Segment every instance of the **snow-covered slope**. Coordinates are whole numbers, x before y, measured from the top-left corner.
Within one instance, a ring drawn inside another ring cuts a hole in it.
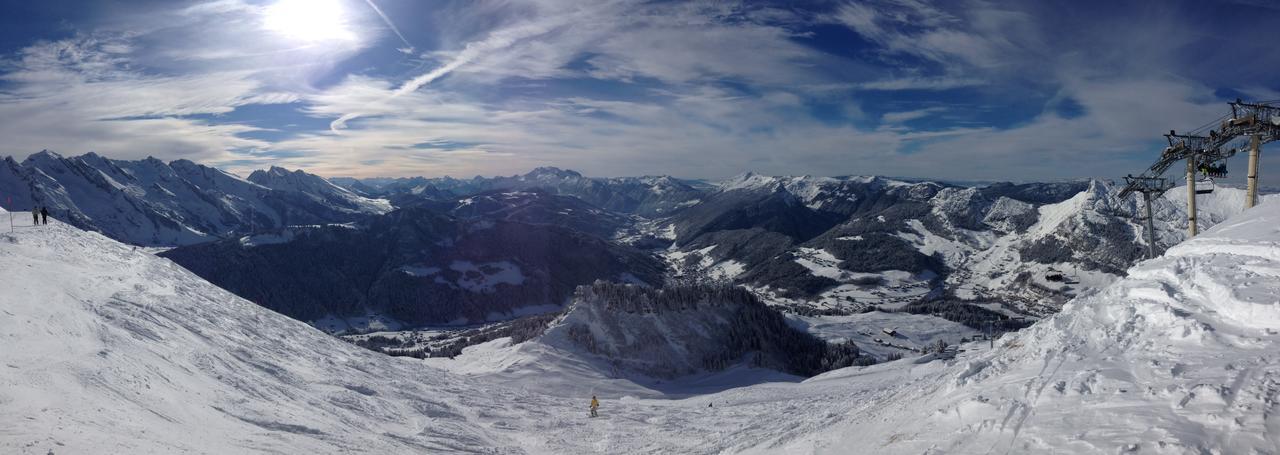
[[[955,360],[930,362],[912,359],[833,371],[797,384],[763,384],[684,399],[606,399],[605,416],[629,424],[580,427],[558,433],[559,449],[569,452],[649,453],[811,453],[815,454],[1024,453],[1135,453],[1258,454],[1280,452],[1280,261],[1280,201],[1269,201],[1169,251],[1165,256],[1139,264],[1124,278],[1098,293],[1072,301],[1060,313],[989,345],[985,341],[965,344]]]
[[[404,359],[392,358],[352,346],[218,289],[172,263],[95,234],[55,222],[43,227],[19,227],[15,233],[0,234],[0,393],[0,454],[82,453],[381,453],[519,452],[517,442],[468,422],[476,408],[465,403],[472,399],[503,395],[502,390],[468,391],[457,377]]]
[[[954,452],[959,453],[1017,453],[1062,451],[1080,453],[1275,453],[1280,450],[1280,229],[1280,201],[1273,200],[1215,227],[1203,235],[1170,249],[1165,256],[1134,266],[1127,277],[1095,295],[1073,301],[1058,314],[1025,331],[1000,340],[995,351],[979,349],[936,371],[926,372],[901,367],[901,374],[923,375],[911,385],[885,391],[843,417],[828,430],[781,443],[785,446],[837,453],[854,444],[882,453]],[[840,374],[813,382],[837,382]]]

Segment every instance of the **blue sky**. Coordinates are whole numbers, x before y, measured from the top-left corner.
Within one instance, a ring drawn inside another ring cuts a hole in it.
[[[117,158],[191,159],[241,173],[275,164],[332,176],[509,175],[547,164],[601,176],[660,174],[719,179],[743,172],[827,175],[869,174],[966,180],[1025,180],[1118,176],[1141,171],[1158,153],[1164,131],[1198,127],[1226,113],[1226,100],[1280,100],[1280,47],[1273,32],[1280,15],[1274,2],[975,1],[659,2],[552,0],[510,1],[327,0],[103,1],[4,1],[0,29],[0,155],[24,156],[46,148],[71,156],[91,151]]]

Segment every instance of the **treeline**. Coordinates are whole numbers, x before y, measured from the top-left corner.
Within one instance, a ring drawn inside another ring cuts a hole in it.
[[[1146,254],[1146,250],[1138,231],[1131,225],[1120,219],[1109,218],[1102,220],[1086,220],[1083,231],[1089,235],[1073,235],[1065,239],[1053,236],[1048,236],[1018,247],[1018,253],[1024,260],[1046,264],[1071,264],[1085,270],[1095,270],[1123,276],[1128,267],[1144,258]],[[1092,253],[1078,257],[1073,253],[1077,251],[1087,251]],[[1117,215],[1127,217],[1128,214]]]
[[[412,336],[407,340],[379,335],[375,335],[352,341],[356,345],[390,355],[419,358],[455,357],[461,354],[464,348],[510,336],[513,344],[523,343],[544,334],[549,323],[563,313],[557,312],[544,314],[525,317],[509,321],[461,331],[438,334],[425,339]]]
[[[425,209],[402,209],[374,219],[363,229],[331,227],[305,230],[288,242],[245,247],[236,239],[178,248],[162,255],[217,285],[251,301],[304,322],[331,316],[342,318],[376,313],[413,325],[445,324],[460,319],[483,322],[493,314],[508,314],[527,306],[564,304],[578,286],[599,279],[618,279],[626,273],[649,283],[661,283],[664,265],[647,253],[564,227],[496,221],[462,221]],[[467,284],[485,280],[481,273],[453,270],[450,266],[459,260],[479,264],[502,261],[517,266],[522,280],[479,288]],[[417,276],[403,272],[405,266],[437,269],[436,274]]]
[[[1007,315],[978,306],[958,301],[942,299],[941,300],[921,301],[908,304],[898,309],[887,311],[917,314],[934,315],[979,330],[985,330],[989,328],[999,332],[1020,330],[1029,326],[1033,323],[1024,319],[1013,319]]]

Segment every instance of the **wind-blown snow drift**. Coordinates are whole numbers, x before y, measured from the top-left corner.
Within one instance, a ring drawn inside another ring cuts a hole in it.
[[[1134,266],[1127,277],[1099,293],[1069,303],[1061,313],[998,343],[995,351],[970,352],[945,369],[927,374],[913,384],[880,391],[875,399],[855,408],[830,429],[781,444],[807,451],[841,453],[853,447],[869,447],[876,453],[1029,453],[1055,450],[1082,453],[1277,453],[1280,444],[1280,201],[1270,201],[1169,250],[1165,256]],[[842,380],[833,377],[812,382]]]

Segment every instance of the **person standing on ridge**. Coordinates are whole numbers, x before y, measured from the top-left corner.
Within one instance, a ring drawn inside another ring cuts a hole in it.
[[[599,401],[595,395],[593,395],[590,405],[590,417],[598,417],[597,411],[599,407]]]
[[[39,223],[39,207],[37,206],[33,206],[32,212],[33,220],[33,226],[38,225]]]
[[[48,212],[47,207],[42,207],[40,213],[41,211],[42,220],[42,224],[47,225],[48,219]]]

